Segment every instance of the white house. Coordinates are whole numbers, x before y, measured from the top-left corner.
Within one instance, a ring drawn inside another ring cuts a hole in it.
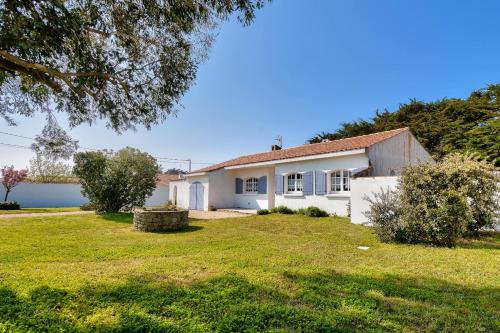
[[[431,156],[406,127],[394,130],[344,139],[300,146],[243,156],[189,173],[184,180],[174,180],[170,182],[170,199],[181,208],[200,210],[215,208],[271,209],[276,206],[284,205],[293,209],[317,206],[332,214],[346,216],[351,195],[350,178],[362,176],[393,176],[399,174],[403,167],[425,161],[432,161]]]

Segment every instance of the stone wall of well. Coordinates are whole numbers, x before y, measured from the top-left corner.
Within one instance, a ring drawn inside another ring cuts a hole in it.
[[[182,229],[188,226],[188,210],[175,211],[135,210],[134,215],[134,219],[133,221],[135,230],[150,232],[173,231]]]

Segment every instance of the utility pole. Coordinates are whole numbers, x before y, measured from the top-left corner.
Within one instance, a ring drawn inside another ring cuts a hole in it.
[[[192,167],[192,162],[190,158],[186,160],[188,161],[188,168],[190,174],[192,170],[191,171]]]

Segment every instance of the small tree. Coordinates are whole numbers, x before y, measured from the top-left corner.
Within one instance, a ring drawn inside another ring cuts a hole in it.
[[[71,165],[63,163],[52,157],[40,154],[36,154],[34,158],[30,160],[29,176],[29,180],[34,182],[41,183],[65,183],[75,178],[72,173],[72,169]]]
[[[79,177],[82,188],[82,194],[88,198],[91,204],[95,206],[98,212],[117,212],[121,210],[130,210],[131,208],[144,205],[146,198],[152,194],[156,186],[156,180],[159,167],[153,157],[134,148],[128,147],[117,152],[116,154],[104,151],[96,152],[84,152],[75,154],[74,159],[75,165],[73,170],[75,175]]]
[[[13,165],[9,167],[5,166],[1,171],[2,177],[2,184],[6,191],[4,201],[7,201],[9,194],[16,185],[21,182],[27,177],[28,171],[27,169],[15,170]]]

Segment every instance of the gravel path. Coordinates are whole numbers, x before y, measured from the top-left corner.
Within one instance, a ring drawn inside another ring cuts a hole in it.
[[[92,214],[95,212],[91,211],[72,211],[70,212],[63,212],[43,213],[30,213],[10,214],[1,214],[0,212],[0,218],[10,218],[31,217],[52,216],[77,215],[90,214]]]
[[[215,219],[230,218],[243,217],[253,215],[251,214],[243,213],[232,211],[200,211],[190,210],[189,212],[189,216],[190,218],[201,219]]]

